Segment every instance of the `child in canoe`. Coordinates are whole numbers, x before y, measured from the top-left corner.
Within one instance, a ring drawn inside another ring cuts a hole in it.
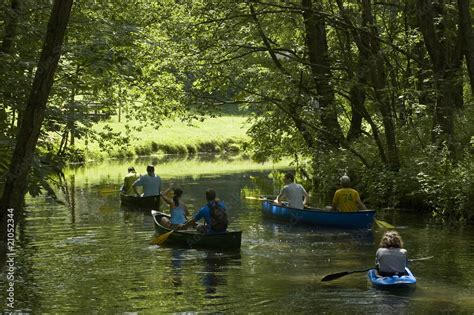
[[[189,215],[188,208],[180,199],[183,193],[181,189],[177,188],[173,189],[174,188],[168,188],[161,194],[161,198],[170,206],[171,220],[166,217],[162,217],[160,223],[162,226],[173,229],[176,229],[178,225],[186,223],[186,216]],[[173,191],[173,195],[171,199],[166,195],[171,191]]]
[[[407,251],[403,247],[403,243],[402,239],[399,234],[395,231],[389,231],[384,234],[382,238],[378,249],[376,253],[376,263],[378,268],[378,272],[381,276],[385,276],[402,275],[406,274],[405,268],[408,262]]]

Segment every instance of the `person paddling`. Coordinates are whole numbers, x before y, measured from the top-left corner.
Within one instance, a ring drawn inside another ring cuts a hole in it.
[[[139,177],[139,176],[136,172],[133,166],[129,166],[131,167],[128,167],[128,173],[124,178],[124,182],[121,189],[121,192],[127,195],[134,195],[133,184]]]
[[[351,212],[359,210],[366,210],[367,208],[361,200],[358,192],[354,189],[350,187],[350,179],[348,175],[344,175],[340,178],[340,182],[343,188],[338,189],[335,193],[333,199],[332,206],[332,210],[337,211],[347,212]]]
[[[274,201],[277,204],[281,205],[284,198],[288,201],[288,207],[293,208],[300,209],[304,209],[304,205],[308,202],[309,196],[303,186],[294,182],[294,175],[291,173],[286,173],[284,177],[284,181],[286,185],[283,188],[280,193]]]
[[[195,216],[184,224],[177,227],[184,229],[193,225],[202,218],[206,223],[198,225],[197,230],[202,233],[221,233],[226,231],[228,226],[227,215],[225,206],[223,202],[216,199],[216,192],[212,189],[208,189],[205,194],[206,196],[207,204],[201,208]]]
[[[401,237],[398,232],[394,231],[388,231],[384,233],[384,234],[379,245],[379,247],[376,253],[376,262],[378,273],[382,276],[405,275],[406,273],[405,269],[408,263],[407,252],[404,248],[404,245]]]
[[[161,180],[160,176],[159,176],[154,173],[154,165],[147,165],[147,174],[142,176],[137,180],[133,184],[133,188],[136,195],[139,195],[137,188],[137,186],[143,186],[143,197],[152,196],[156,196],[160,195],[161,185]]]
[[[170,207],[171,218],[169,219],[166,217],[162,217],[160,224],[168,228],[176,229],[178,225],[182,225],[182,224],[186,223],[186,216],[189,215],[188,208],[180,199],[184,191],[179,188],[174,188],[174,189],[170,187],[164,191],[161,195],[161,197]],[[166,195],[171,191],[173,191],[173,196],[174,197],[170,198]]]

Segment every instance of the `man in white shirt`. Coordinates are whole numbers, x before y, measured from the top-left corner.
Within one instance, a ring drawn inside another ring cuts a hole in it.
[[[299,209],[303,209],[309,198],[308,194],[302,185],[294,183],[294,175],[290,173],[286,173],[284,179],[286,185],[285,185],[276,199],[275,199],[274,203],[282,204],[282,199],[285,198],[288,202],[288,207],[293,208]]]
[[[147,165],[147,175],[144,175],[134,182],[133,185],[134,192],[139,195],[136,186],[143,186],[143,197],[160,195],[161,187],[161,178],[157,175],[155,175],[154,170],[154,165]]]

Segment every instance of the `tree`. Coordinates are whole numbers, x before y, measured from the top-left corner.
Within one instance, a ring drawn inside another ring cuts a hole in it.
[[[23,206],[27,183],[28,174],[30,170],[34,153],[43,121],[46,109],[46,105],[53,81],[55,71],[57,67],[61,53],[61,49],[73,2],[73,0],[54,0],[41,55],[37,66],[37,70],[18,135],[2,197],[0,204],[0,211],[2,218],[2,244],[6,239],[5,230],[7,209],[12,208],[20,215]]]
[[[462,106],[462,87],[459,83],[462,77],[460,77],[460,71],[462,56],[462,43],[461,38],[456,30],[456,22],[451,11],[454,6],[443,3],[437,3],[433,4],[431,0],[417,0],[417,14],[419,26],[421,32],[429,55],[431,60],[433,75],[435,86],[436,102],[434,108],[432,132],[432,142],[440,148],[445,142],[450,150],[454,150],[453,142],[454,130],[454,120],[456,109]]]

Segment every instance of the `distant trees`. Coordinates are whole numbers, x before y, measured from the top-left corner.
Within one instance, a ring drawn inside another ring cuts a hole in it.
[[[340,169],[350,168],[367,179],[363,188],[379,202],[389,198],[408,199],[410,194],[423,199],[423,190],[414,161],[419,169],[430,173],[425,162],[447,163],[461,173],[470,167],[468,150],[473,132],[471,121],[474,72],[474,38],[468,0],[433,1],[429,0],[397,1],[346,0],[234,1],[126,1],[84,0],[75,4],[64,45],[63,54],[51,92],[36,152],[42,159],[58,161],[82,155],[74,146],[78,138],[90,137],[110,141],[115,145],[126,145],[133,130],[129,127],[125,136],[104,129],[95,135],[90,127],[97,121],[118,113],[123,121],[132,116],[157,125],[165,117],[196,118],[202,115],[217,114],[221,104],[235,103],[247,108],[254,123],[250,130],[253,154],[256,159],[291,157],[308,164],[301,164],[323,191],[339,176]],[[0,53],[2,85],[0,89],[0,134],[2,143],[11,143],[22,121],[41,46],[39,39],[47,19],[44,4],[25,0],[12,0],[1,7],[3,18]],[[12,152],[10,145],[6,150],[0,150],[0,172],[4,173]]]

